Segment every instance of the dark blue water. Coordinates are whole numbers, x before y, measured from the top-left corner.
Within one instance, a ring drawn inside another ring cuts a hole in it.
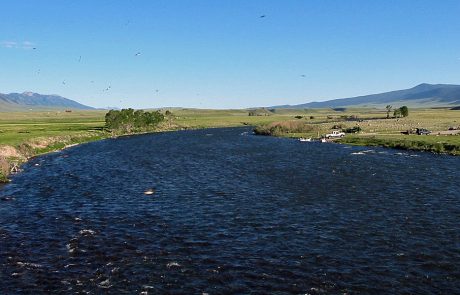
[[[249,293],[258,294],[451,294],[460,293],[460,157],[456,157],[385,149],[352,147],[334,144],[302,143],[292,140],[241,134],[249,129],[216,129],[147,135],[95,142],[34,159],[0,191],[0,294],[26,293],[155,294]],[[156,191],[152,196],[143,194],[150,187]]]

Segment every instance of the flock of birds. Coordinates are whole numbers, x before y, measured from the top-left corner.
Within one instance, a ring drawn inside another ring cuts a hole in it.
[[[109,85],[109,86],[103,89],[102,88],[102,92],[107,92],[111,90],[111,85]],[[135,53],[134,56],[137,57],[141,56],[141,51],[139,51]],[[268,17],[264,14],[262,15],[260,15],[259,18],[262,19]],[[78,59],[79,64],[82,60],[82,56],[80,55]],[[62,80],[62,85],[66,85],[66,80]],[[125,25],[128,26],[131,22],[129,19]],[[40,75],[41,71],[41,69],[38,69],[37,74],[38,75]],[[159,93],[159,89],[155,89],[154,93],[155,92],[157,94]],[[300,77],[305,78],[306,76],[305,74],[301,74]],[[37,47],[33,47],[32,49],[37,51]],[[90,83],[94,84],[94,80],[91,80]],[[199,95],[198,93],[197,96]],[[120,102],[122,102],[121,100]]]

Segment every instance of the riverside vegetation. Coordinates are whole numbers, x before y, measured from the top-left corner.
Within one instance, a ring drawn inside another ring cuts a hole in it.
[[[460,111],[446,108],[422,109],[411,109],[409,116],[386,118],[388,110],[364,108],[312,109],[215,110],[174,108],[149,111],[137,111],[130,109],[118,111],[74,111],[69,113],[61,111],[23,112],[0,112],[0,179],[6,181],[11,169],[18,166],[32,156],[61,149],[67,146],[127,134],[187,129],[224,127],[255,126],[255,132],[259,134],[294,138],[305,137],[319,137],[335,128],[351,132],[339,142],[358,145],[373,145],[447,153],[456,155],[460,155],[460,136],[455,134],[460,126]],[[405,135],[400,133],[414,128],[426,128],[434,132],[429,136]]]

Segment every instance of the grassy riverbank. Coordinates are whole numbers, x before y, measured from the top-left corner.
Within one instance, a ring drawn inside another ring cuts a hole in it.
[[[307,137],[318,138],[335,128],[346,129],[359,126],[362,130],[356,134],[350,134],[338,141],[345,144],[378,146],[429,151],[460,155],[460,135],[447,135],[455,132],[447,129],[460,127],[460,111],[444,109],[411,109],[409,118],[387,119],[385,110],[359,108],[343,110],[321,109],[279,110],[259,112],[263,115],[249,116],[248,110],[169,109],[173,115],[167,118],[155,131],[208,128],[248,126],[256,126],[261,134],[291,138]],[[32,156],[61,149],[67,146],[111,137],[115,135],[104,130],[105,123],[104,118],[106,111],[75,111],[71,112],[55,111],[44,111],[42,112],[2,112],[0,118],[0,180],[5,181],[12,168],[18,166]],[[429,136],[405,135],[400,133],[414,128],[425,128],[434,132]]]
[[[428,136],[410,135],[402,136],[388,135],[390,136],[382,135],[363,136],[355,135],[351,135],[337,141],[341,143],[364,146],[378,146],[392,148],[425,151],[437,153],[444,153],[454,155],[460,155],[460,136]]]
[[[347,135],[336,141],[341,143],[366,146],[379,146],[404,149],[419,150],[456,155],[460,155],[460,118],[460,111],[443,108],[436,109],[412,109],[409,116],[404,118],[391,118],[387,119],[385,110],[369,109],[350,109],[338,112],[330,109],[314,110],[301,118],[272,122],[268,124],[262,124],[256,127],[256,133],[273,136],[297,138],[303,137],[308,138],[319,138],[335,129],[344,130],[359,127],[360,132]],[[432,131],[431,135],[405,135],[400,132],[422,128]]]
[[[61,149],[67,146],[101,139],[107,137],[107,134],[103,131],[105,111],[74,111],[70,113],[59,111],[45,111],[41,112],[0,112],[0,181],[6,181],[9,173],[13,171],[29,158],[40,154]]]
[[[55,111],[29,112],[0,112],[0,182],[5,181],[13,168],[14,170],[31,157],[48,152],[56,151],[72,145],[106,138],[123,134],[107,132],[104,128],[106,111],[77,111],[67,112],[53,110]],[[248,116],[248,112],[244,110],[210,110],[188,109],[170,109],[173,115],[169,117],[153,131],[166,131],[170,130],[241,126],[262,124],[278,120],[286,120],[292,117],[293,113],[270,116]]]

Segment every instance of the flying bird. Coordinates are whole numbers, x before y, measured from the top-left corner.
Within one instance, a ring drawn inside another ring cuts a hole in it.
[[[83,57],[79,56],[78,62],[81,62],[81,58]]]
[[[61,82],[63,83],[61,84],[66,85],[66,81],[65,80]]]
[[[266,16],[267,15],[262,15],[258,18],[265,18]]]
[[[141,54],[141,52],[138,52],[134,55],[136,56],[140,56]]]
[[[301,77],[306,77],[306,75],[302,74]]]

